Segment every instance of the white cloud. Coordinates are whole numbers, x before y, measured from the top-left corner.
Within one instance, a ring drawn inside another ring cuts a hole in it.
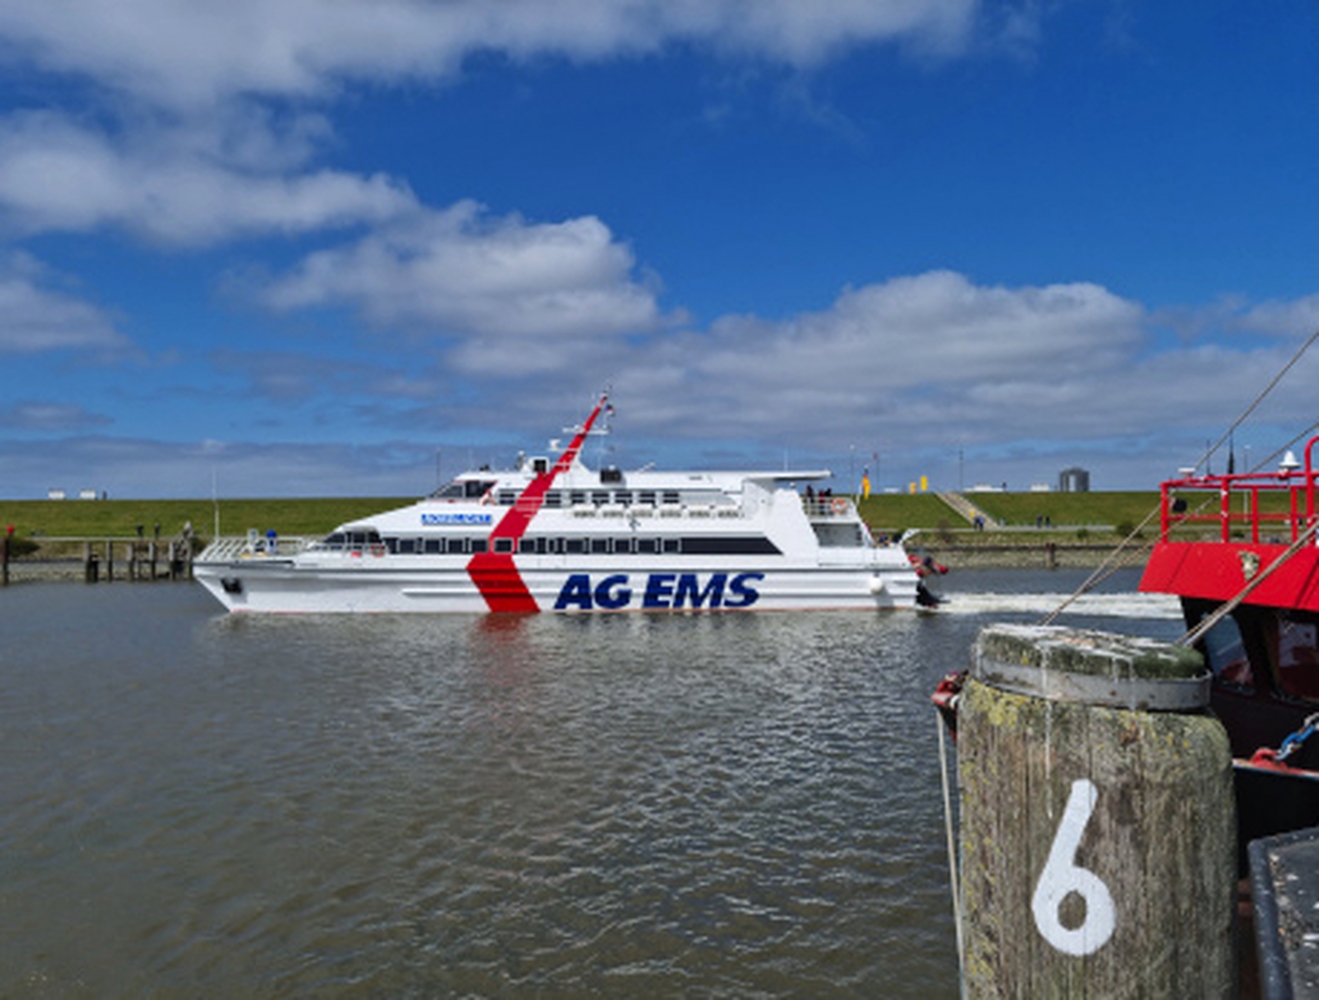
[[[358,310],[372,325],[422,327],[440,335],[503,338],[589,338],[656,329],[663,321],[653,288],[635,278],[633,253],[597,218],[588,216],[555,223],[530,223],[516,216],[490,217],[473,202],[461,202],[444,211],[427,213],[369,235],[350,247],[316,252],[264,292],[265,303],[278,310],[343,304]],[[482,367],[480,350],[466,354],[468,367]],[[510,359],[501,355],[488,363],[507,366]],[[517,351],[535,350],[530,344],[521,344]]]
[[[114,423],[110,417],[90,412],[81,406],[47,401],[23,401],[0,411],[0,426],[18,430],[48,432],[55,431],[64,432],[98,426],[106,426]]]
[[[902,449],[1039,440],[1102,442],[1124,436],[1186,434],[1203,441],[1203,429],[1228,426],[1289,359],[1294,344],[1261,341],[1254,349],[1178,345],[1156,350],[1144,307],[1091,283],[1014,287],[976,285],[960,274],[933,272],[844,291],[829,309],[777,321],[726,316],[707,331],[656,339],[614,373],[621,407],[637,430],[659,438],[741,439],[826,451],[844,441],[879,441]],[[1312,378],[1298,369],[1274,394],[1271,417],[1294,421],[1314,409],[1305,399]]]
[[[122,351],[129,346],[128,340],[117,331],[110,317],[98,307],[56,288],[47,287],[56,279],[38,261],[24,253],[11,253],[0,259],[0,354],[28,354],[60,350],[78,350],[108,352]]]
[[[1319,330],[1319,293],[1291,301],[1268,301],[1249,308],[1238,318],[1236,326],[1246,330],[1279,336],[1290,336],[1309,335]]]
[[[943,396],[933,404],[946,412],[967,407],[972,386],[1006,384],[1030,375],[1051,387],[1068,378],[1090,378],[1123,363],[1141,340],[1142,308],[1097,286],[1083,283],[1022,288],[982,287],[952,272],[934,272],[844,291],[829,309],[774,322],[750,317],[728,317],[715,322],[708,334],[691,333],[659,344],[631,376],[671,400],[674,391],[716,407],[727,432],[752,434],[759,423],[783,427],[800,416],[798,435],[816,430],[823,439],[859,419],[906,424],[914,406],[924,407],[928,387],[937,383]],[[1007,407],[1031,409],[1029,397]]]
[[[117,139],[52,113],[17,114],[0,122],[0,208],[16,228],[31,232],[50,230],[79,231],[117,224],[157,242],[196,244],[273,231],[289,234],[357,223],[378,223],[414,209],[417,203],[407,187],[382,175],[363,177],[327,170],[292,176],[246,167],[253,162],[276,163],[294,156],[286,146],[301,144],[301,131],[292,128],[293,139],[282,142],[257,127],[229,133],[205,136],[197,130],[181,129]]]
[[[479,51],[501,52],[517,58],[548,53],[581,60],[656,50],[675,41],[752,54],[798,66],[812,65],[841,47],[899,41],[927,51],[955,53],[968,45],[978,10],[977,0],[644,0],[449,0],[439,3],[416,0],[226,0],[135,0],[130,17],[121,5],[103,0],[49,0],[0,5],[0,34],[27,61],[43,69],[89,78],[155,106],[200,107],[241,95],[321,97],[346,78],[393,81],[405,78],[437,79],[454,73],[467,55]]]

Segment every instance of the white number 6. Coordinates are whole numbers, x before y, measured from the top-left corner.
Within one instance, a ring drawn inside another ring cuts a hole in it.
[[[1074,858],[1086,825],[1093,813],[1098,793],[1094,783],[1082,778],[1073,782],[1064,813],[1032,899],[1032,911],[1039,933],[1056,949],[1072,956],[1086,956],[1099,950],[1111,937],[1115,927],[1114,904],[1108,888],[1098,876],[1074,863]],[[1059,909],[1064,899],[1074,892],[1085,902],[1085,916],[1080,925],[1074,928],[1064,927],[1059,918]]]

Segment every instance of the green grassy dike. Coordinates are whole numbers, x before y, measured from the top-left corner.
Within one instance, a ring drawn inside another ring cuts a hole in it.
[[[140,525],[146,538],[152,537],[158,524],[162,540],[176,536],[188,522],[200,538],[208,541],[214,533],[216,506],[210,499],[194,500],[128,500],[0,501],[0,525],[15,527],[15,537],[33,541],[44,548],[42,538],[135,538]],[[239,499],[218,501],[221,535],[243,535],[251,527],[263,534],[270,528],[282,535],[321,536],[339,524],[411,502],[414,498],[282,498],[278,499]]]
[[[862,517],[879,534],[919,528],[918,546],[955,560],[958,553],[974,550],[984,555],[997,550],[1039,551],[1050,541],[1059,549],[1092,551],[1113,545],[1157,506],[1158,493],[1149,491],[1058,494],[970,494],[971,499],[1008,529],[975,532],[933,494],[876,495],[859,503]],[[189,521],[203,542],[214,534],[215,504],[209,499],[187,500],[68,500],[0,501],[0,525],[14,525],[16,537],[38,546],[31,554],[34,558],[66,556],[65,548],[44,538],[135,538],[139,524],[145,537],[152,537],[158,524],[161,538],[174,537]],[[251,527],[263,534],[270,528],[282,535],[319,536],[348,521],[412,502],[414,498],[300,498],[220,500],[220,534],[241,536]],[[1051,528],[1036,531],[1037,521],[1047,518]]]

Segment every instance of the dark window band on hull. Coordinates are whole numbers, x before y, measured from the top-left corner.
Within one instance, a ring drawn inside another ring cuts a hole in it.
[[[620,554],[721,555],[782,555],[781,550],[764,536],[686,536],[679,538],[635,537],[615,538],[598,536],[587,538],[566,538],[533,536],[518,540],[516,554]],[[391,537],[383,539],[389,552],[400,555],[419,554],[440,554],[461,555],[485,552],[488,546],[487,538],[414,539]],[[495,552],[512,554],[515,550],[513,539],[496,539]]]
[[[684,536],[681,540],[682,554],[711,555],[779,555],[782,551],[765,536]]]

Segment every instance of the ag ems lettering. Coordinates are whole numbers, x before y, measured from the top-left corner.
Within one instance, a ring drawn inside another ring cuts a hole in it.
[[[714,609],[736,609],[752,607],[760,597],[756,584],[765,578],[764,573],[742,573],[731,576],[723,572],[711,574],[703,580],[699,574],[654,573],[647,576],[644,587],[633,590],[628,574],[611,574],[594,583],[590,574],[572,574],[567,578],[556,599],[554,610],[621,610],[633,606],[635,596],[640,593],[640,608],[649,610]]]

